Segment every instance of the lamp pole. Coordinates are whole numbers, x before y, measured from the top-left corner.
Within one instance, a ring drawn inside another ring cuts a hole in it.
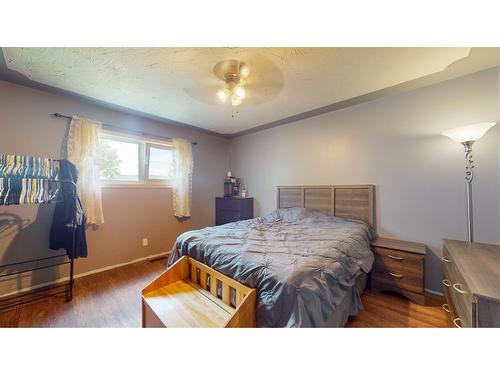
[[[474,168],[472,156],[472,145],[475,141],[468,141],[462,142],[465,152],[465,163],[466,161],[465,169],[466,191],[467,220],[467,226],[468,242],[473,242],[473,216],[472,193],[473,168]]]
[[[474,168],[472,156],[472,146],[474,142],[478,140],[492,127],[497,124],[494,122],[484,122],[475,124],[454,128],[444,132],[442,134],[463,145],[465,152],[465,163],[466,194],[467,216],[467,237],[469,242],[473,242],[473,218],[472,191],[473,169]]]

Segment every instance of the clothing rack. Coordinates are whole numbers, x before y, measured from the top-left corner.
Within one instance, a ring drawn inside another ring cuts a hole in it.
[[[124,132],[135,135],[147,138],[160,139],[168,141],[172,141],[172,138],[143,132],[126,129],[123,128],[118,126],[102,123],[102,127],[107,130],[120,132]],[[61,114],[56,112],[56,113],[51,114],[52,116],[61,118],[65,118],[71,120],[73,116],[65,115]],[[193,145],[197,145],[197,142],[192,141],[191,144]]]
[[[46,298],[58,295],[65,292],[65,302],[69,302],[73,299],[74,276],[75,245],[76,239],[76,220],[71,224],[66,225],[72,229],[72,243],[69,256],[67,254],[61,254],[40,258],[6,264],[0,264],[0,279],[6,278],[21,274],[68,264],[70,273],[68,282],[63,284],[58,284],[41,287],[25,292],[16,293],[12,296],[0,297],[0,311],[9,310]],[[38,264],[45,261],[56,259],[62,257],[66,258],[59,262],[41,266],[36,265],[28,268],[2,273],[3,269],[11,267],[18,267],[34,263]],[[76,197],[77,191],[76,185],[73,181],[66,179],[53,180],[61,183],[61,188],[58,192],[58,195],[62,195],[62,188],[64,183],[69,183],[72,188],[72,195]],[[52,293],[47,293],[60,288],[66,286],[65,290],[56,291]],[[23,178],[21,177],[5,177],[5,179]],[[50,201],[49,204],[60,202],[60,200]],[[54,161],[60,162],[60,159],[51,159]]]

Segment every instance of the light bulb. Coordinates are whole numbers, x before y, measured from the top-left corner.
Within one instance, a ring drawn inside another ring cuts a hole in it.
[[[227,98],[228,98],[228,94],[226,89],[222,89],[218,91],[217,92],[216,94],[220,101],[225,102],[226,102]]]
[[[241,86],[238,86],[234,88],[233,93],[237,98],[242,99],[245,97],[246,93],[245,89]]]
[[[249,69],[248,65],[244,64],[243,63],[240,67],[240,70],[239,70],[241,77],[246,78],[248,77],[250,72]]]
[[[476,124],[464,126],[448,130],[441,134],[446,136],[459,143],[471,141],[476,141],[482,137],[488,130],[497,123],[491,122],[485,122]]]
[[[242,102],[242,100],[236,96],[234,94],[231,99],[231,102],[232,106],[239,106]]]

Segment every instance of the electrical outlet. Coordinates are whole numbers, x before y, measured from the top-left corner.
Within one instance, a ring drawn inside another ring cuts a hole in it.
[[[142,243],[143,247],[149,246],[148,245],[148,240],[147,238],[143,238],[142,241]]]

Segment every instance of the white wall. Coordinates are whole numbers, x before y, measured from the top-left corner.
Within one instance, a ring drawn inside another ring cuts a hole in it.
[[[283,126],[235,138],[230,145],[230,168],[235,175],[242,177],[250,195],[255,197],[256,216],[275,210],[275,189],[277,185],[310,184],[375,184],[378,235],[422,242],[428,245],[431,250],[426,262],[427,288],[440,292],[441,268],[440,256],[443,238],[466,239],[464,168],[464,148],[439,134],[450,128],[475,122],[496,120],[498,116],[498,69],[495,68],[406,93],[388,97]],[[495,243],[499,241],[500,216],[499,187],[500,183],[499,126],[495,126],[474,145],[474,159],[476,163],[474,185],[474,199],[475,237],[477,241]]]

